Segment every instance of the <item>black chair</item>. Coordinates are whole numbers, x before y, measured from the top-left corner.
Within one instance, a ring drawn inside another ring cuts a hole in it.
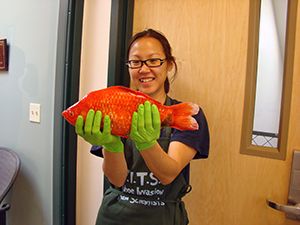
[[[6,213],[8,209],[9,211],[10,205],[10,204],[2,202],[7,194],[11,188],[14,182],[19,171],[20,165],[20,160],[16,153],[9,149],[8,148],[0,147],[0,225],[5,225],[6,223]]]

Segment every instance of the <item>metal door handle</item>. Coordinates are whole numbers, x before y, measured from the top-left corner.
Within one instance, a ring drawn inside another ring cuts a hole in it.
[[[268,200],[267,201],[268,206],[272,208],[286,213],[288,218],[300,220],[300,203],[298,203],[294,205],[284,205]]]

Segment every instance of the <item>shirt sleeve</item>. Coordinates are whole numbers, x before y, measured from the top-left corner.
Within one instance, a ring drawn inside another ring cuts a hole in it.
[[[194,155],[194,159],[207,158],[208,158],[209,152],[210,139],[209,132],[208,124],[206,118],[202,109],[200,107],[200,109],[197,115],[193,116],[196,120],[198,122],[199,128],[198,130],[192,131],[181,131],[176,129],[175,128],[170,141],[177,141],[185,144],[190,147],[195,149],[197,152],[195,156]]]
[[[101,157],[103,158],[102,149],[104,147],[100,146],[92,146],[90,152],[92,154],[96,156]]]

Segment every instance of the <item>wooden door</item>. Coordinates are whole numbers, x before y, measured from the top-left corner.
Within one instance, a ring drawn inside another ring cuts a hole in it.
[[[153,28],[162,31],[170,41],[179,66],[179,74],[172,86],[171,96],[183,101],[192,101],[200,105],[204,110],[208,119],[211,137],[210,159],[193,161],[191,169],[191,183],[194,189],[185,199],[190,219],[190,225],[269,225],[300,224],[299,222],[287,220],[283,213],[273,210],[266,205],[266,198],[282,203],[286,203],[288,191],[292,153],[295,148],[300,149],[300,67],[299,63],[295,63],[293,91],[287,157],[285,161],[244,155],[240,154],[240,143],[246,71],[249,1],[242,0],[136,0],[134,12],[134,33],[147,28]],[[300,61],[300,27],[299,16],[300,10],[298,4],[298,15],[295,62]]]

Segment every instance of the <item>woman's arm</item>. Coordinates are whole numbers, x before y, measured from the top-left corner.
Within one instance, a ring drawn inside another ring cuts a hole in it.
[[[171,142],[167,153],[162,149],[158,143],[149,148],[145,150],[140,152],[146,164],[153,174],[159,179],[162,184],[166,185],[172,182],[178,175],[187,164],[192,160],[196,153],[196,150],[182,143],[177,141]]]
[[[201,109],[195,117],[199,125],[199,129],[194,131],[183,131],[175,130],[172,136],[170,144],[167,153],[162,149],[156,140],[158,139],[160,132],[160,120],[157,108],[153,105],[150,109],[149,103],[145,102],[144,107],[140,106],[137,113],[133,114],[131,130],[130,136],[135,143],[136,146],[148,167],[161,182],[166,185],[172,182],[184,168],[194,157],[199,158],[205,158],[208,156],[209,142],[209,134],[206,119]]]
[[[103,146],[103,155],[104,159],[103,164],[103,169],[104,173],[111,183],[116,186],[120,187],[124,184],[127,174],[127,165],[125,160],[124,151],[124,145],[122,142],[120,137],[111,134],[111,121],[108,115],[107,115],[102,118],[102,114],[100,111],[94,112],[94,110],[89,110],[85,122],[82,116],[78,116],[76,123],[75,128],[76,133],[89,143],[95,146]],[[103,131],[100,130],[100,124],[103,119]]]
[[[103,171],[105,175],[108,179],[114,186],[119,187],[123,186],[127,177],[128,171],[127,164],[125,159],[124,152],[118,152],[118,153],[106,151],[105,149],[102,150],[103,154],[103,166],[102,164]]]
[[[186,165],[191,161],[196,153],[196,150],[185,145],[179,142],[175,142],[170,144],[168,151],[168,153],[165,153],[156,140],[159,139],[160,133],[161,124],[160,119],[160,115],[158,109],[156,105],[152,105],[147,100],[143,105],[139,105],[138,111],[133,113],[130,135],[131,139],[135,142],[136,147],[139,152],[144,159],[147,166],[160,181],[163,184],[168,184],[172,182]]]

